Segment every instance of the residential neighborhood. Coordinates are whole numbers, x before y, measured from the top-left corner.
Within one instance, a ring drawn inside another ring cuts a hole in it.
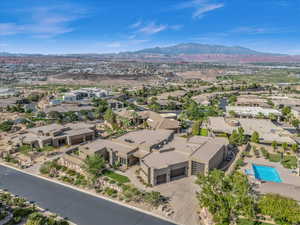
[[[252,95],[245,95],[245,85],[241,93],[229,89],[221,92],[215,86],[223,86],[222,82],[209,86],[206,82],[204,89],[201,83],[194,83],[191,90],[185,82],[161,88],[162,92],[147,95],[148,101],[140,101],[140,95],[144,95],[157,87],[145,86],[140,89],[121,89],[115,93],[111,89],[83,88],[62,92],[60,87],[51,92],[34,89],[20,91],[16,94],[2,97],[1,136],[0,155],[4,164],[10,165],[30,173],[80,188],[92,190],[100,196],[105,196],[145,210],[150,210],[157,214],[183,224],[196,224],[207,212],[199,208],[195,194],[198,190],[196,183],[202,176],[208,177],[220,170],[226,177],[239,172],[255,186],[255,190],[261,193],[274,193],[300,201],[299,193],[290,190],[300,186],[298,155],[299,147],[299,119],[296,94],[283,93],[279,87],[268,93],[268,86],[260,86],[258,95],[250,85],[248,91]],[[274,169],[278,180],[265,180],[255,171],[262,165]],[[178,202],[180,198],[184,198],[193,206],[191,214],[184,213],[186,205]],[[157,195],[154,199],[148,200],[147,195]],[[284,94],[285,101],[279,104],[277,100],[282,99]],[[129,193],[137,192],[138,198]],[[183,192],[185,186],[189,191]]]
[[[0,225],[300,225],[300,28],[300,0],[52,0],[0,0]]]

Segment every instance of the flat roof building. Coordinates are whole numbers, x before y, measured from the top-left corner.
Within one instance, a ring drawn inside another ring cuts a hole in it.
[[[112,165],[117,163],[126,168],[139,162],[141,169],[141,175],[145,181],[150,184],[155,185],[171,181],[182,177],[206,173],[211,170],[219,167],[227,155],[227,150],[228,140],[224,138],[200,137],[193,137],[189,139],[178,137],[174,137],[174,132],[166,130],[140,130],[128,133],[118,138],[110,140],[99,139],[93,142],[79,146],[79,156],[72,156],[78,159],[84,160],[88,155],[99,154]],[[68,165],[72,164],[72,168],[77,166],[68,158],[62,157],[60,161],[63,165]],[[79,172],[81,166],[77,165]]]
[[[278,116],[282,116],[281,112],[275,109],[269,108],[255,107],[237,106],[226,106],[226,111],[227,115],[230,115],[231,110],[232,111],[239,116],[246,117],[256,117],[260,115],[261,114],[267,117],[271,114]]]
[[[283,143],[285,142],[289,144],[293,144],[296,142],[292,138],[292,134],[286,130],[276,125],[269,120],[263,119],[254,119],[240,118],[232,119],[221,117],[208,117],[207,128],[215,133],[222,133],[231,134],[235,130],[236,130],[240,127],[244,129],[244,133],[250,137],[253,133],[255,131],[259,133],[260,141],[261,143],[270,144],[274,141],[278,143]]]
[[[88,141],[94,140],[95,136],[95,125],[88,124],[84,123],[68,123],[70,124],[62,125],[58,124],[54,124],[38,127],[28,129],[22,134],[16,137],[13,141],[17,145],[27,144],[33,147],[42,148],[48,145],[52,146],[57,147],[64,145],[74,145],[82,143]]]
[[[200,174],[206,174],[211,170],[219,167],[226,157],[227,155],[227,151],[228,139],[223,138],[202,137],[198,136],[188,139],[179,137],[175,137],[168,145],[162,147],[162,148],[147,155],[140,160],[140,163],[142,171],[141,173],[148,183],[155,185],[169,182],[183,177]]]

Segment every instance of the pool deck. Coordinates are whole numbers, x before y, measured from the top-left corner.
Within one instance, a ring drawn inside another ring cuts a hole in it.
[[[245,158],[245,162],[248,164],[241,169],[245,172],[245,169],[249,169],[253,170],[252,168],[252,164],[270,166],[276,168],[282,180],[282,183],[268,182],[267,182],[260,183],[256,190],[262,193],[274,193],[293,198],[294,199],[300,201],[300,176],[293,174],[292,173],[293,170],[284,168],[280,163],[269,162],[269,161],[262,158],[256,158],[252,157],[254,158]],[[249,176],[253,180],[255,179],[254,176]]]
[[[292,198],[300,202],[300,186],[298,186],[282,183],[276,183],[274,186],[274,183],[268,182],[261,184],[258,189],[259,192],[264,193],[273,193],[282,195],[288,197]]]
[[[300,186],[300,176],[298,176],[292,173],[293,170],[284,168],[280,163],[269,162],[268,160],[262,159],[250,158],[246,158],[245,161],[248,164],[242,169],[251,169],[252,171],[252,164],[270,166],[276,168],[282,180],[282,183],[298,186]]]
[[[252,166],[254,171],[253,173],[256,178],[264,181],[268,181],[272,182],[281,183],[282,181],[282,180],[276,168],[268,166],[256,164],[253,164]]]

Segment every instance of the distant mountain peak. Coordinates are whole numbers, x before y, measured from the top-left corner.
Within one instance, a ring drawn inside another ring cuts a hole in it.
[[[269,53],[265,53],[256,51],[251,49],[239,46],[235,46],[213,45],[207,44],[193,43],[181,43],[183,44],[172,45],[174,46],[163,47],[159,47],[149,48],[133,52],[131,53],[140,54],[155,54],[176,55],[185,54],[189,55],[206,54],[215,54],[236,55],[270,55]]]

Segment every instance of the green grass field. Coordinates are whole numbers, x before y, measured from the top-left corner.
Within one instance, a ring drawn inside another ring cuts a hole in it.
[[[249,219],[239,219],[237,223],[237,225],[271,225],[273,224],[261,222],[248,220]]]
[[[116,181],[117,182],[122,184],[130,182],[129,178],[125,176],[118,174],[112,171],[106,170],[105,170],[103,174],[103,175],[108,177]]]
[[[230,75],[222,77],[221,79],[237,81],[255,83],[299,83],[300,81],[300,77],[295,74],[299,74],[300,72],[299,70],[293,70],[276,69],[272,70],[267,70],[259,71],[258,73],[250,75]]]

